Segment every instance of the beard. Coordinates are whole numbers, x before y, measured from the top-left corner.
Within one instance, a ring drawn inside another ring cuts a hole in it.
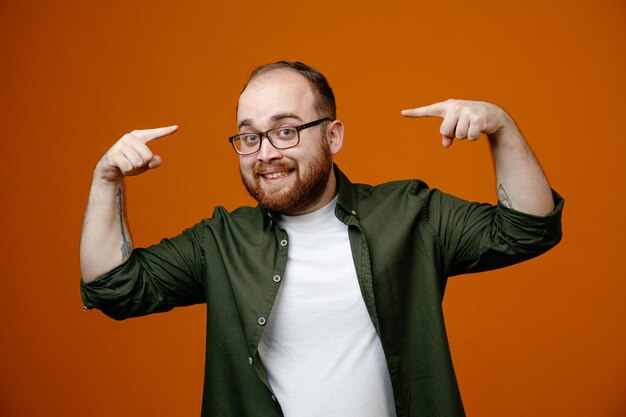
[[[263,206],[268,209],[276,212],[288,214],[301,212],[314,205],[319,201],[327,187],[332,168],[332,157],[329,146],[326,140],[322,140],[322,147],[321,152],[307,162],[307,174],[302,177],[298,164],[292,161],[280,161],[272,163],[257,162],[253,169],[252,179],[246,178],[240,169],[241,177],[244,185],[249,194]],[[287,189],[270,187],[266,189],[262,186],[259,172],[271,168],[293,171],[295,182]]]

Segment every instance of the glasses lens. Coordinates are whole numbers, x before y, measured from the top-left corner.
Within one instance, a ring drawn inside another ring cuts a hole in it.
[[[275,147],[281,149],[288,148],[294,146],[298,143],[298,132],[296,128],[288,126],[284,126],[279,128],[274,129],[268,132],[268,136],[270,137],[271,141]]]
[[[234,138],[233,143],[237,151],[242,154],[252,153],[256,152],[259,148],[260,142],[260,136],[257,134],[241,134]]]

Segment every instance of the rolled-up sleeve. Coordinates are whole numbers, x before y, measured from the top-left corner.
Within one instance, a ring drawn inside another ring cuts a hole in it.
[[[545,216],[538,216],[521,212],[504,206],[499,203],[495,206],[487,204],[472,203],[440,192],[432,195],[429,201],[429,221],[439,239],[447,266],[448,276],[495,269],[514,264],[538,256],[556,245],[562,239],[561,219],[564,202],[562,197],[553,190],[555,209]]]
[[[80,291],[86,309],[96,308],[102,310],[106,315],[119,320],[159,312],[168,311],[175,307],[196,304],[205,302],[204,281],[205,260],[204,251],[204,226],[202,221],[173,238],[164,239],[159,243],[146,248],[134,249],[128,260],[90,283],[81,282]]]

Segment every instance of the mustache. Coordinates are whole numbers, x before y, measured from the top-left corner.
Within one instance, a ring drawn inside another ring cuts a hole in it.
[[[253,170],[254,174],[259,174],[270,169],[289,170],[298,168],[294,162],[280,161],[273,162],[267,163],[262,161],[258,161],[254,166]]]

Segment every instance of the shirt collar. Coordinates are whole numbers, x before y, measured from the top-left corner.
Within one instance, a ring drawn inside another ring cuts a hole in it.
[[[358,215],[357,196],[357,191],[352,183],[335,163],[333,167],[337,182],[338,194],[337,207],[342,209],[346,213],[356,216]]]

